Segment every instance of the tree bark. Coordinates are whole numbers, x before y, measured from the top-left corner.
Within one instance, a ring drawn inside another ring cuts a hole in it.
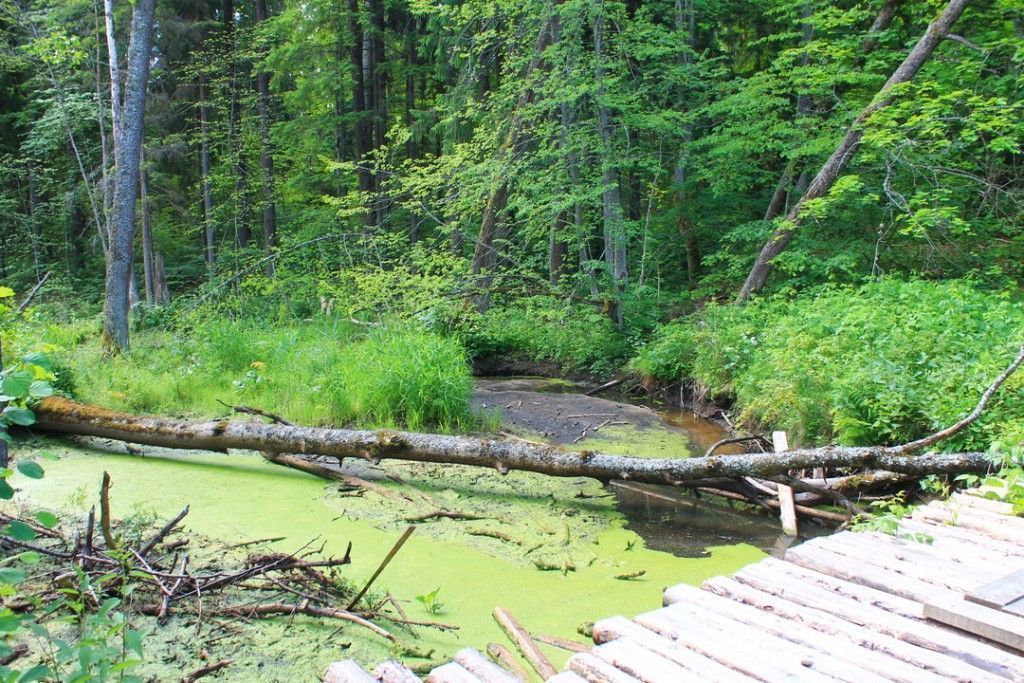
[[[129,311],[129,293],[132,270],[132,251],[145,101],[149,72],[155,0],[137,0],[134,9],[129,47],[124,99],[121,109],[121,121],[115,140],[116,172],[110,242],[106,262],[103,343],[106,353],[115,353],[129,349],[128,315]]]
[[[270,98],[269,87],[270,73],[261,67],[256,76],[257,94],[257,104],[261,143],[260,162],[262,174],[263,238],[264,253],[268,256],[272,254],[277,241],[277,220],[274,193],[274,169],[270,130]],[[266,0],[255,0],[255,18],[257,22],[266,21],[269,17]],[[265,267],[266,275],[274,274],[274,259],[267,259]]]
[[[145,163],[145,150],[143,144],[140,148],[140,172],[139,176],[140,200],[142,215],[142,246],[145,296],[146,302],[150,307],[156,303],[156,293],[154,273],[154,258],[152,220],[152,208],[148,190],[148,173]]]
[[[210,143],[209,138],[207,95],[206,77],[202,73],[199,77],[199,97],[201,184],[203,210],[204,242],[205,259],[210,276],[213,276],[216,259],[214,233]]]
[[[617,456],[589,451],[580,452],[530,442],[391,431],[364,431],[307,427],[226,420],[202,421],[136,416],[79,403],[59,397],[50,397],[36,405],[37,428],[47,431],[100,437],[166,448],[214,450],[241,449],[266,452],[361,458],[376,462],[385,458],[494,468],[502,472],[520,470],[564,477],[587,476],[601,481],[626,480],[652,484],[699,485],[701,480],[750,476],[769,477],[815,467],[883,470],[916,476],[988,471],[992,464],[985,453],[931,453],[910,456],[900,447],[830,447],[779,452],[672,459]]]
[[[623,325],[622,297],[628,276],[627,255],[627,243],[618,170],[613,159],[614,153],[612,149],[610,114],[605,104],[604,31],[603,3],[600,3],[592,22],[594,50],[594,72],[597,88],[598,129],[601,142],[602,190],[602,212],[604,228],[605,260],[611,274],[615,297],[614,317],[618,325]]]
[[[744,302],[763,288],[772,269],[774,259],[786,249],[802,223],[802,211],[807,202],[826,195],[859,148],[865,125],[873,114],[889,105],[893,100],[893,96],[889,94],[894,87],[911,81],[969,4],[970,0],[951,0],[939,17],[931,23],[924,34],[902,63],[894,72],[870,104],[865,107],[849,128],[839,145],[822,167],[806,191],[788,213],[784,222],[776,228],[770,238],[763,246],[737,298],[737,303]]]
[[[248,174],[244,153],[241,148],[240,131],[241,107],[238,90],[239,72],[239,62],[237,58],[235,15],[233,0],[222,0],[222,16],[228,53],[227,57],[230,61],[230,79],[229,83],[230,95],[228,131],[229,154],[233,157],[235,243],[238,248],[247,248],[252,235],[250,221],[246,178]]]

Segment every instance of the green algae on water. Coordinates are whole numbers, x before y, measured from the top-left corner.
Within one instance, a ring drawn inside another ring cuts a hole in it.
[[[506,640],[490,616],[495,606],[508,608],[530,631],[574,638],[579,624],[615,614],[633,614],[659,606],[663,588],[678,582],[697,583],[713,575],[731,572],[763,555],[758,549],[744,545],[709,548],[709,558],[685,559],[646,549],[596,484],[587,480],[555,480],[537,475],[501,475],[453,466],[440,471],[388,466],[409,483],[387,485],[416,499],[416,490],[447,505],[492,511],[492,519],[422,523],[378,581],[375,589],[395,596],[412,619],[441,621],[461,627],[455,634],[417,628],[418,639],[391,627],[406,642],[441,659],[468,645],[483,650],[489,642]],[[258,456],[159,451],[139,457],[43,442],[62,459],[48,464],[46,478],[34,481],[16,475],[12,482],[22,490],[20,499],[51,509],[78,505],[94,496],[104,469],[113,476],[112,505],[115,517],[141,505],[168,519],[189,503],[186,526],[198,533],[227,543],[283,536],[274,549],[292,551],[313,539],[325,545],[324,553],[340,555],[352,541],[352,564],[344,569],[357,584],[367,579],[393,544],[410,513],[390,497],[339,495],[334,485],[268,463]],[[146,672],[163,679],[201,665],[200,652],[205,648],[210,659],[234,656],[237,662],[225,672],[223,680],[298,680],[320,676],[329,662],[350,657],[371,666],[395,654],[389,643],[358,627],[300,618],[262,622],[214,642],[189,636],[185,623],[149,636]],[[572,561],[575,572],[539,571],[528,557],[534,555]],[[431,615],[413,598],[440,587],[444,608]],[[521,538],[523,545],[466,531],[490,530]],[[559,666],[569,653],[545,648]],[[645,574],[627,582],[614,577],[643,570]]]

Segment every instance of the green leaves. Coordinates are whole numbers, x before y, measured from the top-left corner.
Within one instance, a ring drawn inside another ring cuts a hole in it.
[[[14,585],[22,583],[26,580],[27,576],[25,570],[15,567],[0,567],[0,583],[5,583]],[[0,623],[0,630],[2,630],[2,623]]]
[[[33,461],[19,461],[17,465],[17,470],[27,477],[34,479],[41,479],[44,475],[44,470],[39,464]]]
[[[36,532],[29,526],[23,522],[16,520],[12,520],[7,526],[6,532],[13,538],[20,541],[29,541],[34,540],[37,536]]]
[[[23,426],[27,426],[35,423],[35,415],[30,409],[14,406],[7,406],[0,414],[7,423]]]
[[[51,512],[44,510],[36,512],[35,518],[41,525],[49,529],[56,527],[59,523],[59,518]]]
[[[5,396],[16,398],[23,398],[28,396],[29,389],[34,380],[34,375],[26,370],[19,370],[6,373],[0,386]]]

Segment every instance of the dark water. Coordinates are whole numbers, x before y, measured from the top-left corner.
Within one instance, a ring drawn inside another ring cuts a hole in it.
[[[618,510],[628,519],[628,527],[642,537],[649,548],[666,552],[681,557],[701,557],[708,554],[707,547],[746,543],[772,554],[781,555],[787,547],[800,540],[782,534],[777,515],[716,496],[670,487],[614,481],[609,487],[616,497]],[[730,435],[725,428],[713,421],[696,416],[689,411],[667,408],[620,394],[610,392],[603,397],[616,401],[653,408],[667,427],[684,431],[694,454],[702,454],[715,442]],[[530,377],[501,378],[502,384],[511,383],[516,390],[550,393],[584,393],[584,388],[567,382]],[[807,521],[802,523],[801,535],[814,536],[830,531],[823,525]],[[715,451],[720,454],[743,452],[743,447],[729,444]]]

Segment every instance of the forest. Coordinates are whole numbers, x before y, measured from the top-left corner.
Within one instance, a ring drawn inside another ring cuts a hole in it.
[[[494,663],[522,679],[550,679],[563,664],[587,680],[603,680],[585,651],[620,632],[593,620],[659,606],[663,588],[731,573],[803,540],[853,529],[860,539],[923,540],[918,516],[981,485],[982,516],[1024,511],[1024,208],[1024,0],[0,0],[0,680],[319,680],[334,661],[399,667],[372,680],[469,680],[429,672],[450,661],[484,681]],[[636,681],[681,680],[665,672],[645,676],[616,664]]]

